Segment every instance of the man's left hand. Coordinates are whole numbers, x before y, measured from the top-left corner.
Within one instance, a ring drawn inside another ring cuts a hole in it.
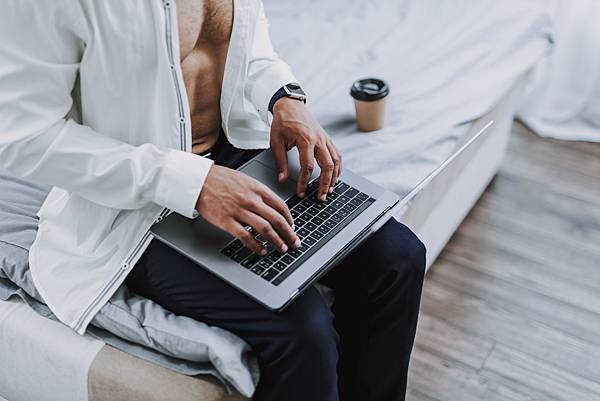
[[[326,195],[332,191],[340,175],[342,167],[342,159],[339,152],[328,135],[317,121],[309,112],[305,104],[299,100],[288,98],[281,98],[273,105],[273,119],[270,137],[270,145],[274,155],[279,173],[278,178],[280,182],[284,182],[288,177],[289,173],[288,166],[287,151],[295,146],[298,148],[301,168],[297,183],[297,193],[300,198],[304,197],[314,166],[315,159],[321,169],[319,181],[318,199],[322,201],[326,200]]]

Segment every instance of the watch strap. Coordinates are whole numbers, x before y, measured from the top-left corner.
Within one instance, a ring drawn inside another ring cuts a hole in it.
[[[298,88],[296,89],[301,91],[302,95],[299,94],[297,97],[293,96],[293,92],[292,94],[289,88],[288,90],[288,85],[285,85],[278,90],[272,97],[269,103],[268,108],[269,112],[273,113],[273,108],[276,102],[280,99],[284,97],[288,97],[304,101],[302,102],[306,103],[306,96],[299,85],[293,85]]]

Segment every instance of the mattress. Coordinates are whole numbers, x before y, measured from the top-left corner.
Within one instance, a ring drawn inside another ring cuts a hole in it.
[[[507,2],[462,0],[449,2],[430,0],[407,0],[399,2],[384,0],[330,0],[326,2],[315,0],[265,0],[265,8],[271,24],[271,35],[275,47],[292,68],[309,95],[309,106],[339,147],[344,157],[344,166],[401,195],[407,193],[451,154],[461,139],[468,133],[472,122],[491,111],[510,90],[519,78],[542,58],[551,48],[552,27],[550,18],[543,7],[534,7],[531,2],[511,1]],[[388,98],[385,129],[374,133],[361,133],[356,130],[353,104],[348,92],[353,81],[366,76],[382,77],[390,84],[391,94]]]
[[[0,396],[12,401],[161,401],[165,399],[176,399],[180,401],[241,401],[245,399],[238,394],[228,394],[222,386],[209,377],[190,377],[181,375],[123,353],[108,346],[88,335],[81,337],[63,325],[39,316],[27,306],[16,300],[8,302],[0,302],[0,346],[5,345],[0,351]],[[473,153],[467,154],[468,158],[451,171],[451,176],[439,182],[434,194],[451,194],[454,188],[459,188],[461,201],[467,200],[460,208],[456,208],[456,197],[441,199],[426,191],[396,217],[412,226],[429,247],[428,262],[437,249],[442,247],[473,202],[478,198],[497,167],[497,160],[501,160],[503,152],[502,144],[510,133],[505,124],[497,124],[481,148],[475,148]],[[474,123],[470,133],[491,119],[498,121],[512,121],[511,107],[514,101],[509,97],[490,113]],[[476,172],[475,177],[469,165],[472,160]],[[443,212],[439,218],[438,208]],[[35,383],[45,383],[41,387]]]

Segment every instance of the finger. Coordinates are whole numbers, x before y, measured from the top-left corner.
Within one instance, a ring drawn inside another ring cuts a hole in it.
[[[271,142],[271,148],[275,161],[277,167],[278,175],[278,179],[280,183],[285,181],[288,177],[288,167],[287,150],[287,146],[281,138],[276,136]]]
[[[304,198],[314,167],[314,143],[306,143],[298,146],[301,167],[298,179],[297,188],[297,193],[299,197]]]
[[[267,254],[266,248],[258,241],[254,237],[251,232],[246,229],[244,225],[245,223],[233,221],[227,229],[228,232],[240,240],[244,245],[246,247],[251,250],[255,253],[263,256]]]
[[[280,197],[275,194],[266,186],[262,186],[260,193],[264,202],[275,210],[284,217],[289,226],[293,229],[294,227],[294,221],[290,211],[287,205]]]
[[[335,166],[332,158],[327,147],[325,142],[324,142],[316,147],[315,151],[317,162],[321,168],[321,171],[319,179],[318,199],[322,202],[326,200],[326,196],[329,191],[331,184]]]
[[[258,214],[248,211],[244,211],[240,217],[242,218],[244,222],[254,228],[258,232],[276,249],[282,253],[287,252],[289,248],[283,239],[273,227],[270,222]]]
[[[252,211],[267,221],[276,231],[279,237],[283,239],[286,244],[296,250],[301,245],[300,241],[292,227],[280,213],[265,203],[259,206],[258,210],[254,210]]]
[[[341,175],[342,165],[342,158],[340,153],[331,140],[330,139],[327,143],[328,148],[332,157],[335,166],[334,168],[334,172],[329,190],[329,193],[333,192],[333,188],[334,188]]]

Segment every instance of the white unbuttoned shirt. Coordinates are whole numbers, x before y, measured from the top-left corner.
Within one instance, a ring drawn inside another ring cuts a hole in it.
[[[54,186],[39,212],[39,231],[30,252],[31,273],[37,288],[47,304],[60,320],[81,333],[124,280],[151,240],[149,227],[171,210],[192,219],[196,216],[195,205],[212,162],[191,153],[191,132],[190,113],[180,66],[177,20],[174,0],[138,0],[116,1],[77,0],[5,0],[0,13],[0,165],[20,177]],[[270,42],[267,23],[261,0],[235,0],[233,29],[226,63],[220,104],[224,131],[232,144],[240,148],[267,148],[269,143],[269,121],[268,102],[280,86],[296,81],[288,66],[279,59]]]

